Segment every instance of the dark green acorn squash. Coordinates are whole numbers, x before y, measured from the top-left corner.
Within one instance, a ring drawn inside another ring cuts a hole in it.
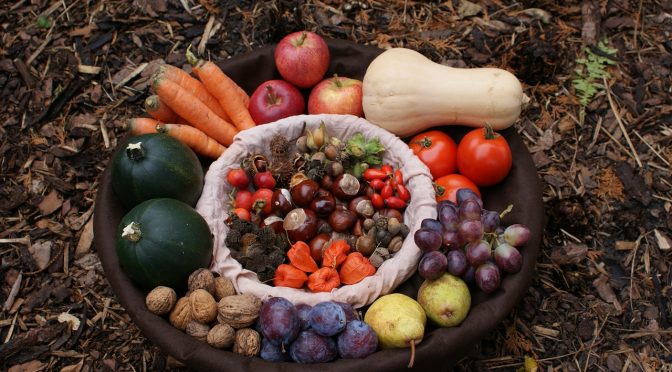
[[[160,198],[145,201],[136,206],[123,217],[117,229],[116,247],[120,265],[129,278],[142,290],[150,290],[159,285],[171,287],[179,292],[186,288],[189,275],[198,268],[209,267],[213,250],[213,237],[207,222],[196,210],[183,202],[168,198]]]
[[[173,198],[184,202],[194,207],[202,191],[204,180],[204,172],[197,156],[190,148],[178,140],[165,134],[153,133],[126,138],[112,159],[111,170],[112,186],[118,198],[127,210],[146,200],[156,198]]]

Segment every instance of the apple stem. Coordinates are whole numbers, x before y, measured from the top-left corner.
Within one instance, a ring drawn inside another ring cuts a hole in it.
[[[278,97],[271,85],[267,85],[266,87],[267,91],[267,102],[272,105],[277,103],[278,101]]]
[[[339,88],[342,88],[342,84],[341,80],[337,74],[335,73],[333,76],[335,85]]]
[[[298,40],[296,45],[299,46],[303,44],[307,36],[307,32],[305,31],[304,30],[301,34],[300,38]]]
[[[415,354],[415,340],[411,340],[410,342],[411,354],[409,363],[407,367],[408,368],[412,368],[414,364]]]

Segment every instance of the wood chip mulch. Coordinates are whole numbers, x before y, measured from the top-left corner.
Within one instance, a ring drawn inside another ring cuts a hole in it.
[[[0,4],[0,370],[18,371],[165,370],[181,365],[147,340],[118,303],[105,278],[93,242],[92,218],[98,179],[124,130],[125,119],[142,114],[141,103],[147,95],[151,67],[162,61],[186,67],[185,50],[191,44],[210,59],[222,60],[278,41],[289,32],[307,29],[328,37],[383,47],[405,46],[418,50],[436,62],[461,67],[498,66],[514,72],[521,80],[532,102],[515,125],[531,152],[544,186],[546,229],[533,285],[515,310],[456,366],[456,370],[513,370],[534,365],[545,371],[672,371],[672,217],[672,40],[672,1],[445,1],[244,1],[228,2],[184,0],[108,1],[103,2],[20,0]],[[583,106],[584,93],[576,82],[594,88],[594,95]],[[598,78],[587,78],[586,63],[602,68]]]

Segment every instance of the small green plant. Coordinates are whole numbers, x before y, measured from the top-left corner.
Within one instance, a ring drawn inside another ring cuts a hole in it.
[[[49,18],[42,15],[40,15],[37,20],[37,27],[40,28],[44,29],[48,29],[52,26],[52,22]]]
[[[602,84],[603,79],[607,79],[611,77],[606,66],[618,64],[613,58],[606,57],[614,55],[618,50],[614,48],[610,48],[605,41],[600,41],[596,47],[600,53],[599,54],[588,48],[584,48],[585,58],[580,58],[576,60],[577,66],[575,70],[575,76],[572,81],[577,96],[581,105],[580,118],[580,122],[583,123],[583,119],[585,115],[585,108],[599,91],[604,88]]]

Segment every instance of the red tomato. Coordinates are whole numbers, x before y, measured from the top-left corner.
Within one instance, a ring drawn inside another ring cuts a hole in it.
[[[264,215],[269,215],[272,211],[272,202],[273,190],[266,188],[262,188],[255,191],[252,196],[253,204],[252,209],[256,212],[260,212]]]
[[[236,208],[241,208],[249,211],[252,207],[253,201],[253,193],[248,190],[238,190],[236,193],[233,206]]]
[[[270,171],[266,171],[264,172],[260,172],[254,175],[254,184],[257,189],[265,188],[272,189],[275,187],[276,183],[275,179]]]
[[[464,176],[459,174],[451,174],[439,178],[434,181],[436,194],[436,198],[437,202],[443,200],[449,200],[457,204],[456,196],[457,190],[464,188],[468,188],[474,191],[477,195],[481,195],[478,188],[471,180]]]
[[[467,133],[460,142],[457,151],[457,165],[460,173],[472,180],[477,186],[490,186],[498,183],[504,179],[510,171],[512,164],[512,156],[510,148],[505,138],[499,134],[494,132],[490,127],[474,129]]]
[[[434,180],[444,176],[455,172],[457,168],[456,163],[457,146],[452,138],[447,134],[439,130],[430,130],[417,135],[410,140],[409,146],[422,162],[428,166]]]
[[[235,169],[231,169],[227,174],[227,181],[234,187],[240,189],[246,189],[249,183],[249,179],[245,171],[239,168]]]
[[[243,220],[250,221],[251,219],[251,215],[249,211],[245,209],[241,208],[235,208],[233,211],[239,218]]]

